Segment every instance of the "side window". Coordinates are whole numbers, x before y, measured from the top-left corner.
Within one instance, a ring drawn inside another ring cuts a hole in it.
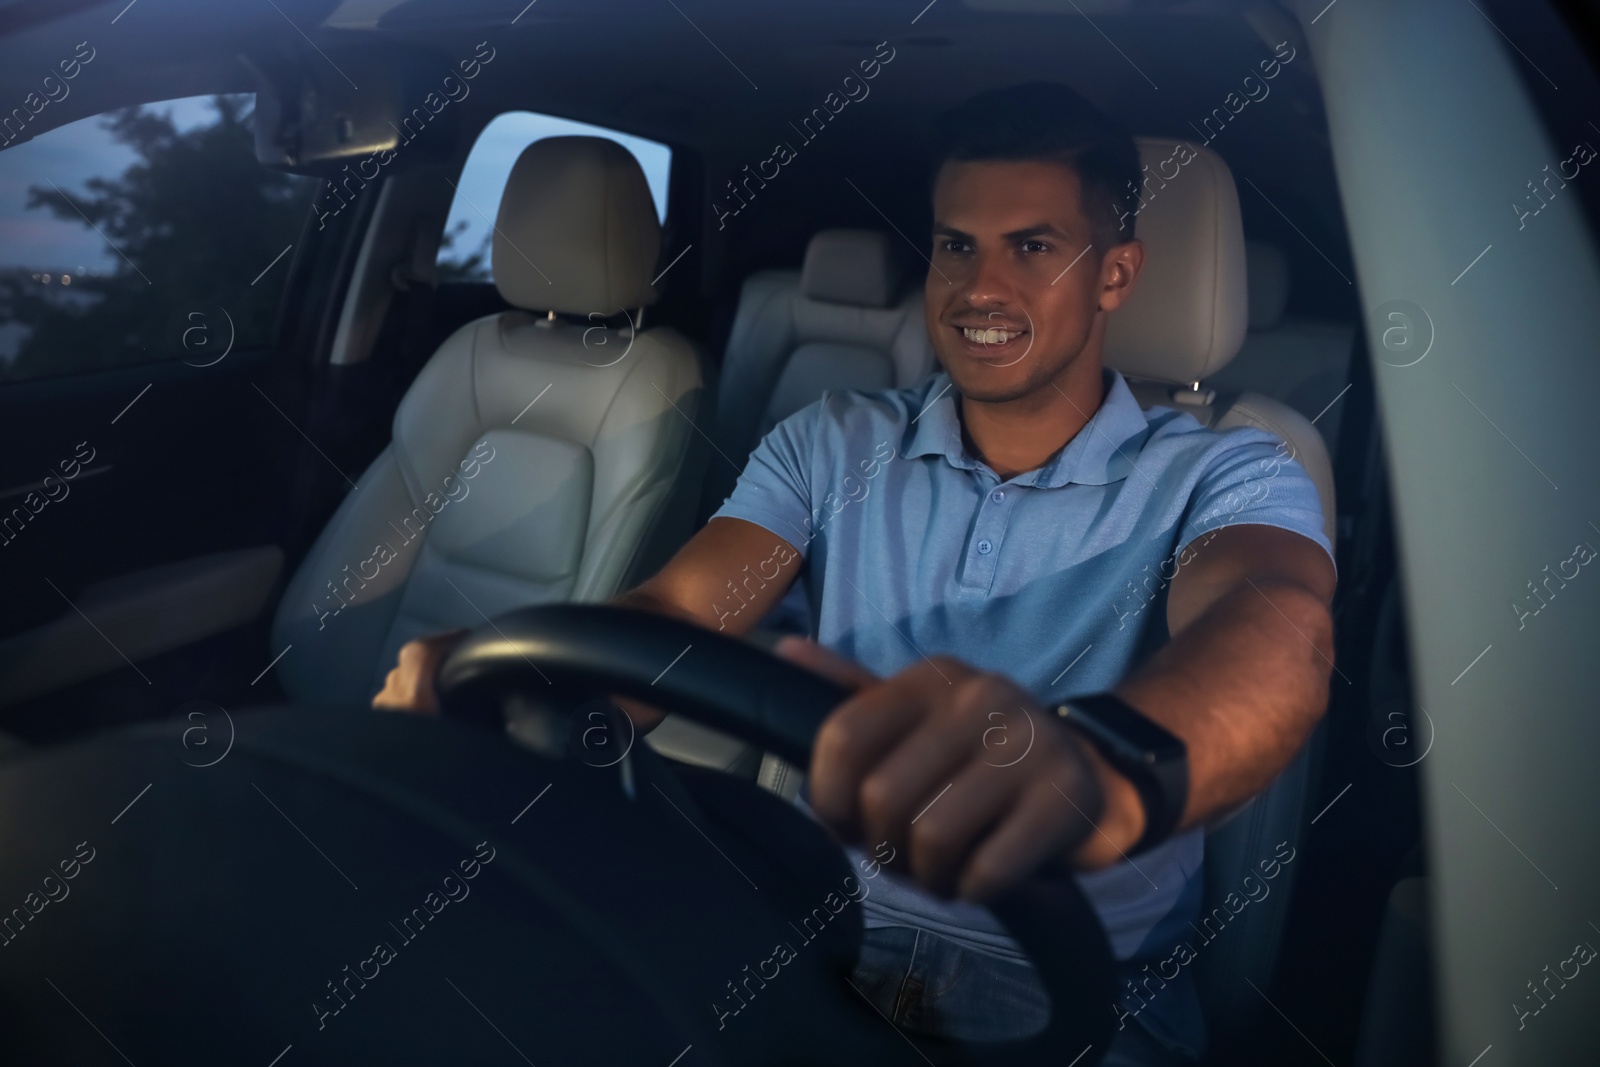
[[[671,152],[667,145],[575,121],[523,111],[500,114],[483,129],[465,163],[450,210],[438,257],[438,282],[492,282],[490,254],[494,222],[507,178],[518,157],[528,145],[547,136],[579,134],[606,137],[628,149],[642,165],[660,220],[665,220]]]
[[[290,256],[318,181],[265,169],[255,159],[252,93],[184,98],[120,109],[67,124],[0,150],[0,382],[69,374],[169,359],[205,366],[223,353],[270,345]]]

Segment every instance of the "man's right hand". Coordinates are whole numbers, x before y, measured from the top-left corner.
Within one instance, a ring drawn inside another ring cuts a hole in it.
[[[408,641],[399,649],[397,666],[388,673],[384,689],[373,698],[374,709],[436,715],[440,710],[434,680],[441,663],[469,632],[464,627]],[[650,732],[665,716],[665,712],[639,701],[618,695],[611,697],[642,732]]]
[[[747,634],[778,602],[794,582],[803,563],[799,550],[757,524],[733,518],[712,518],[655,576],[636,588],[611,599],[611,604],[663,614],[732,636]],[[469,631],[460,628],[409,641],[399,650],[398,665],[389,672],[384,688],[372,701],[373,708],[435,714],[440,710],[433,680],[441,663]],[[636,727],[648,733],[666,714],[642,701],[613,695],[612,700],[630,717]]]
[[[469,632],[467,628],[457,628],[409,641],[400,648],[397,666],[388,673],[383,690],[373,698],[372,706],[376,709],[431,714],[439,713],[439,705],[434,680],[441,663]]]

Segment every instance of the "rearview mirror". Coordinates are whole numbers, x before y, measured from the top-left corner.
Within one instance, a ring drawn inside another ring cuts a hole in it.
[[[255,143],[257,160],[266,167],[304,174],[325,174],[339,164],[393,150],[401,144],[405,87],[400,71],[405,65],[396,55],[331,49],[324,55],[307,55],[296,58],[241,56],[241,60],[256,78]]]

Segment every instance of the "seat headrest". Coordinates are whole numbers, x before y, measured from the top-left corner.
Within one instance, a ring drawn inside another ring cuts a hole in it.
[[[1145,243],[1145,263],[1132,297],[1109,317],[1103,362],[1128,376],[1182,384],[1198,382],[1216,373],[1237,354],[1248,326],[1247,285],[1244,242],[1237,191],[1228,166],[1216,152],[1190,142],[1161,138],[1136,138],[1145,178],[1136,215],[1136,235]]]
[[[533,142],[522,152],[511,171],[501,200],[492,247],[492,270],[497,289],[507,302],[518,308],[583,315],[595,312],[609,315],[656,301],[651,279],[660,250],[660,227],[647,181],[635,157],[616,142],[593,136],[552,136]]]
[[[1272,329],[1281,321],[1287,303],[1290,281],[1287,260],[1284,254],[1277,246],[1255,241],[1246,241],[1246,259],[1248,282],[1249,330],[1256,331]]]
[[[819,231],[810,239],[803,264],[800,286],[802,294],[814,300],[868,307],[883,308],[893,304],[900,280],[899,262],[892,254],[888,235],[878,231],[842,228]]]

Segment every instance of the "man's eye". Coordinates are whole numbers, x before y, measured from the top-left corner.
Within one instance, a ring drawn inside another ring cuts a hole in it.
[[[1025,251],[1033,251],[1044,252],[1049,251],[1049,247],[1046,243],[1036,240],[1029,240],[1024,243]]]
[[[967,246],[964,242],[954,239],[944,239],[938,243],[939,250],[950,252],[961,252],[967,250]]]

